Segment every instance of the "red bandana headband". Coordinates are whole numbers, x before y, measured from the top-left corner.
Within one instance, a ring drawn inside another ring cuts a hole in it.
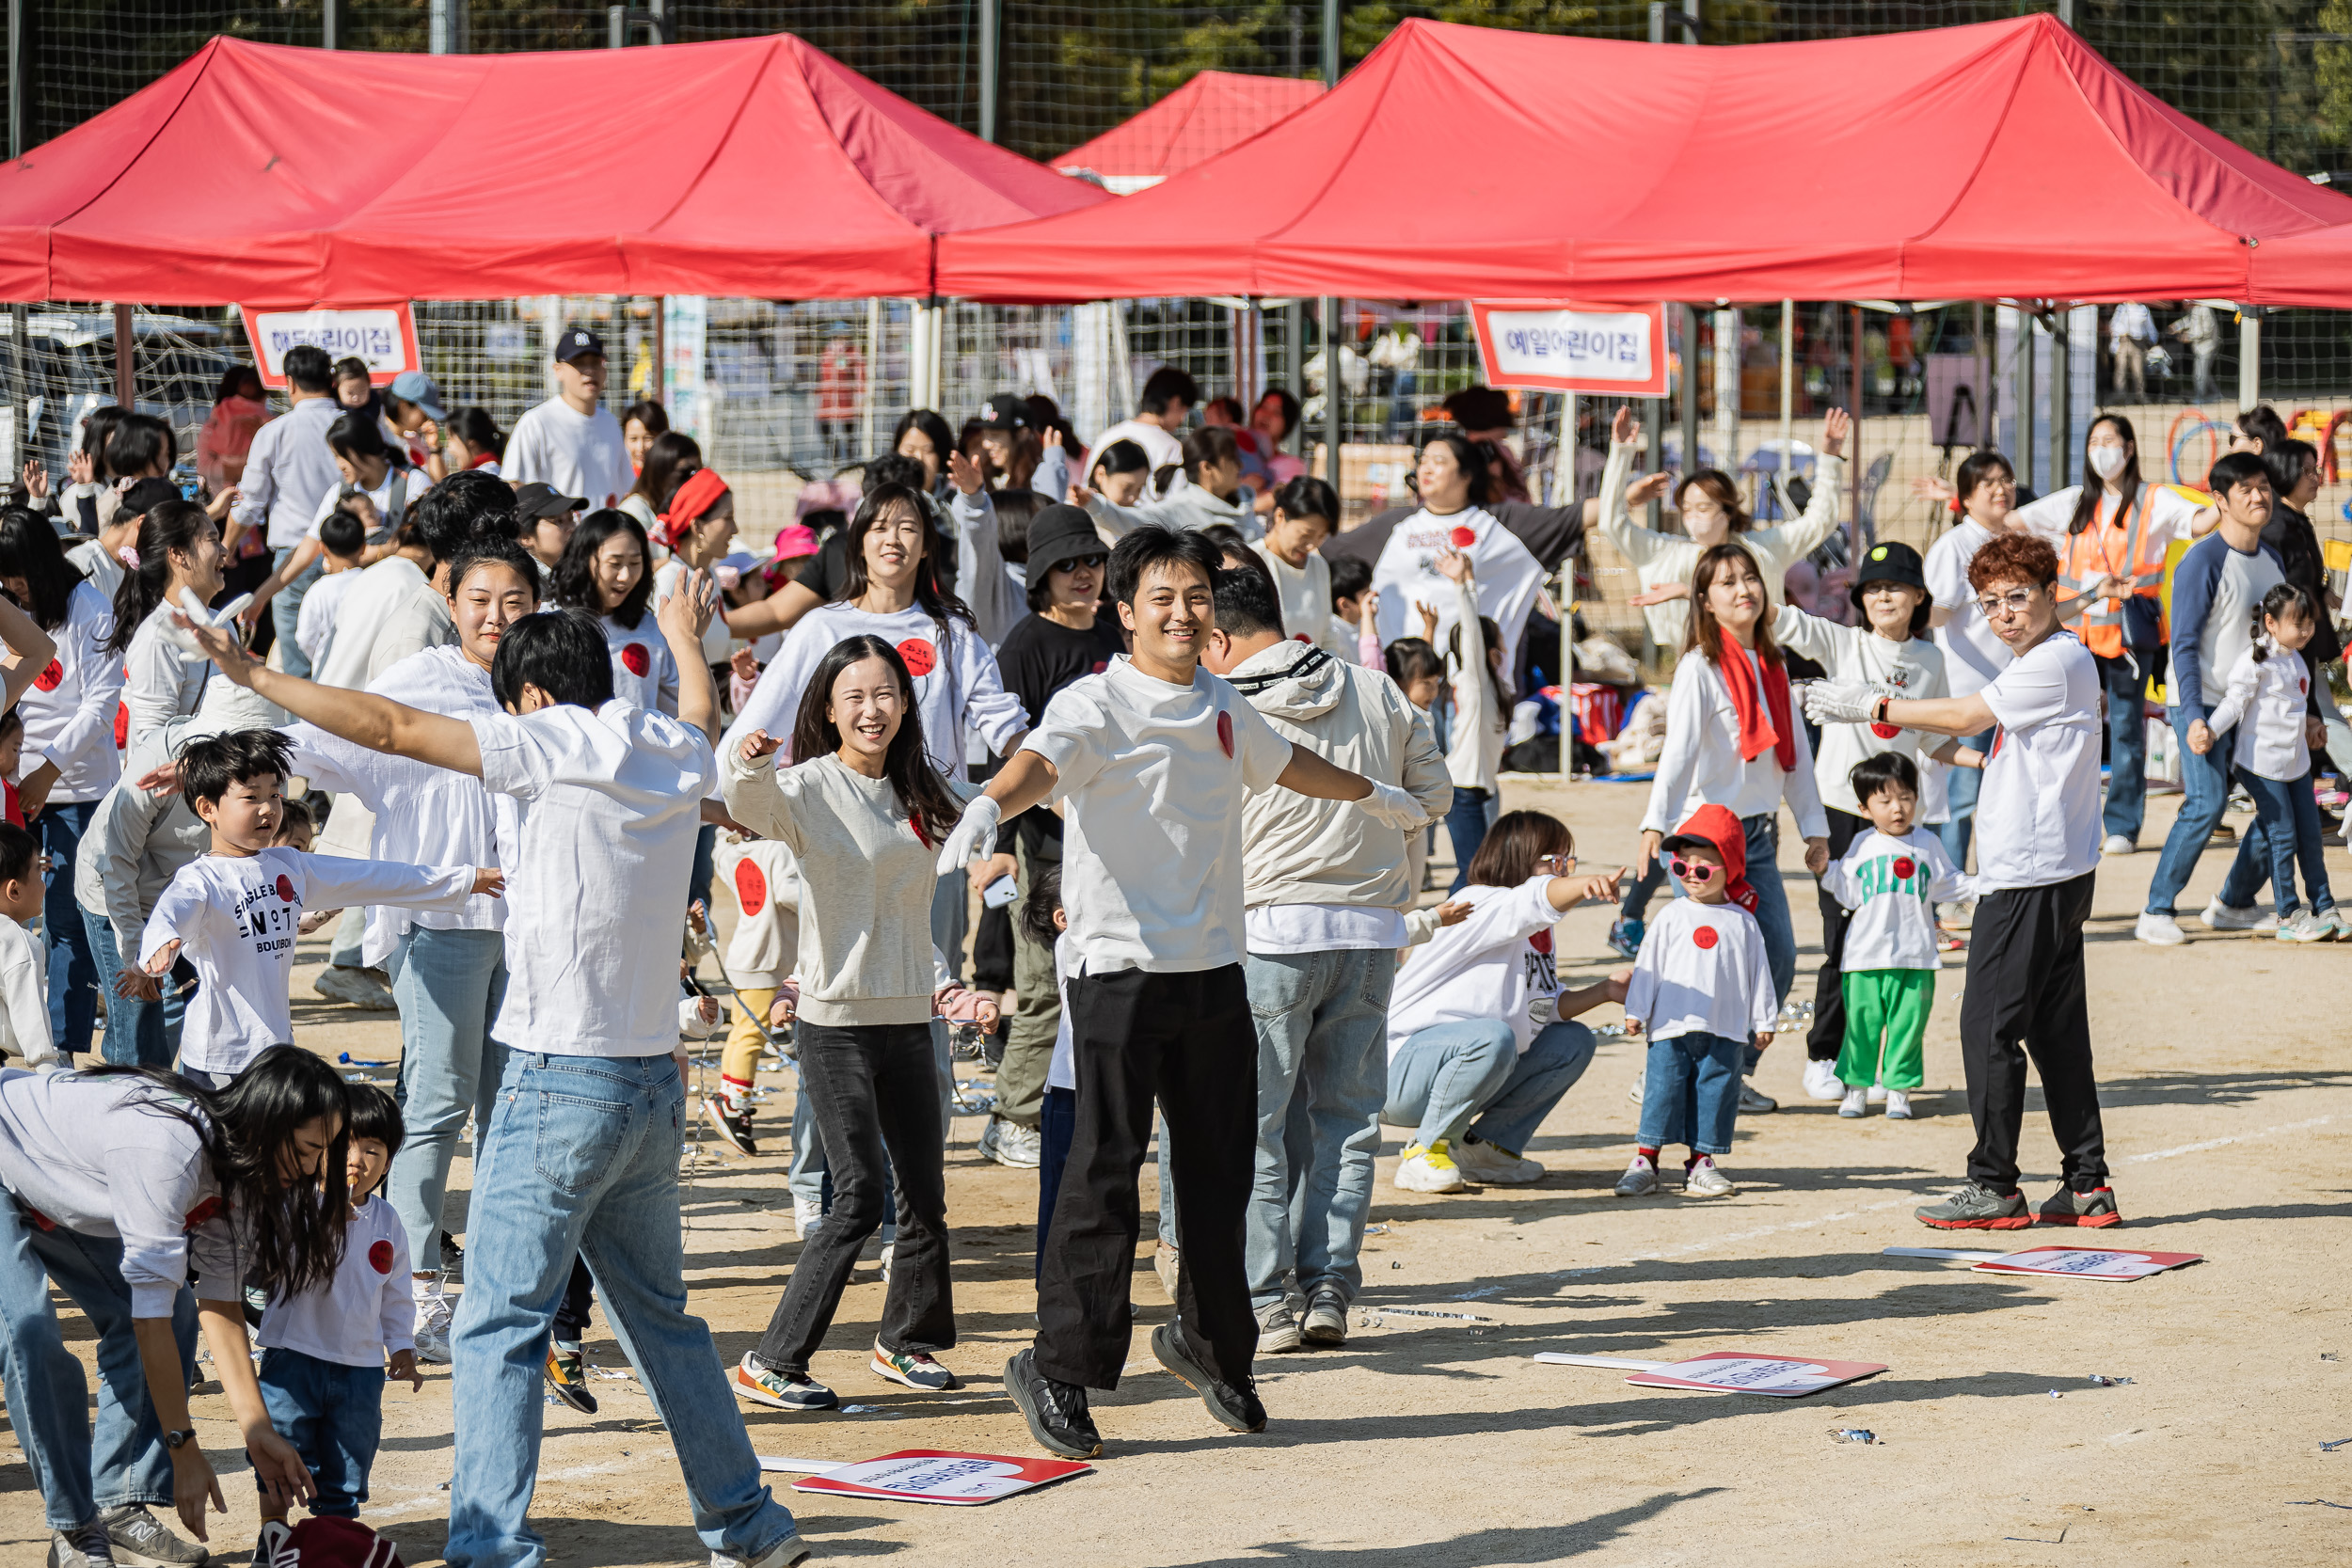
[[[695,469],[674,493],[667,510],[659,515],[662,544],[674,550],[689,530],[729,488],[725,481],[713,468]]]

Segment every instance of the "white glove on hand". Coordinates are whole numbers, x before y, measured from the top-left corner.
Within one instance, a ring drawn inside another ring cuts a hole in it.
[[[207,609],[191,589],[183,587],[180,607],[192,622],[209,628],[228,628],[251,602],[251,594],[241,594],[216,612]],[[189,633],[167,620],[161,628],[165,638],[184,654],[201,660],[209,656]]]
[[[1805,686],[1804,705],[1806,715],[1818,724],[1872,722],[1878,700],[1896,694],[1872,684],[1864,682],[1816,681]]]
[[[1001,810],[994,799],[982,795],[969,802],[941,850],[937,863],[937,873],[942,876],[966,868],[972,861],[984,859],[993,853],[996,832],[1001,817]]]
[[[1398,786],[1372,781],[1372,794],[1353,802],[1376,821],[1392,828],[1408,832],[1425,824],[1429,819],[1417,800]]]

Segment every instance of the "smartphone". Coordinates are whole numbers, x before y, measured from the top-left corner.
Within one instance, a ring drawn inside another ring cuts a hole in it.
[[[1010,874],[1004,874],[983,890],[982,896],[984,907],[990,909],[1003,908],[1011,904],[1019,895],[1015,878]]]

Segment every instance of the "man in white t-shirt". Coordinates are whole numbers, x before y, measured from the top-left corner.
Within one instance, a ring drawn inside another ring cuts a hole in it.
[[[1052,800],[1064,808],[1064,906],[1078,967],[1067,983],[1076,1076],[1075,1127],[1041,1272],[1038,1340],[1008,1361],[1004,1383],[1041,1447],[1071,1458],[1101,1452],[1085,1390],[1117,1387],[1133,1336],[1128,1292],[1138,1227],[1136,1176],[1152,1132],[1154,1094],[1165,1115],[1186,1245],[1177,1292],[1179,1319],[1154,1331],[1152,1350],[1232,1431],[1259,1432],[1266,1420],[1250,1378],[1257,1339],[1242,1243],[1255,1160],[1258,1043],[1242,963],[1246,951],[1243,822],[1247,800],[1279,785],[1319,800],[1356,800],[1374,820],[1402,832],[1426,819],[1422,804],[1398,788],[1341,768],[1281,736],[1231,685],[1198,666],[1213,628],[1217,546],[1196,531],[1143,525],[1122,538],[1110,555],[1108,583],[1134,651],[1064,688],[942,847],[943,876],[990,853],[997,822]]]
[[[229,677],[330,734],[364,747],[473,775],[525,808],[507,900],[508,982],[492,1033],[511,1048],[495,1116],[478,1134],[468,1282],[452,1339],[458,1418],[446,1559],[453,1568],[493,1568],[544,1558],[544,1542],[528,1526],[544,1413],[540,1385],[551,1320],[579,1254],[587,1260],[680,1461],[700,1537],[715,1568],[787,1568],[807,1555],[788,1512],[773,1499],[726,1388],[707,1324],[685,1312],[676,1148],[684,1104],[675,947],[648,938],[655,914],[672,921],[684,907],[703,800],[716,783],[717,690],[697,650],[717,594],[697,573],[657,613],[682,673],[678,719],[613,701],[611,660],[596,619],[580,610],[529,616],[506,629],[490,674],[503,714],[466,721],[269,672],[221,631],[197,634]]]
[[[585,498],[590,510],[616,506],[634,485],[635,474],[617,417],[600,404],[608,374],[605,343],[595,331],[573,325],[563,332],[554,350],[559,394],[521,415],[509,437],[501,467],[503,479],[515,486],[543,482],[562,495]]]
[[[1996,728],[1977,807],[1979,899],[1973,924],[1960,1028],[1976,1145],[1969,1158],[1968,1181],[1942,1202],[1916,1211],[1923,1224],[1945,1229],[2023,1229],[2036,1223],[2105,1228],[2121,1222],[2108,1177],[2088,1018],[2083,938],[2100,850],[2101,676],[2093,657],[2059,623],[2057,553],[2044,540],[2007,533],[1982,546],[1969,566],[1980,610],[2014,657],[1998,677],[1969,696],[1928,701],[1894,699],[1859,683],[1821,683],[1808,690],[1807,711],[1819,722],[1876,722],[1959,736]],[[2035,1212],[2018,1189],[2018,1148],[2030,1053],[2063,1160],[2064,1185]]]
[[[1200,387],[1190,374],[1174,366],[1163,365],[1150,375],[1138,398],[1139,413],[1106,429],[1096,436],[1074,477],[1078,483],[1091,485],[1092,465],[1112,443],[1122,439],[1136,442],[1145,451],[1153,473],[1170,466],[1183,469],[1182,430],[1192,407],[1200,402]]]

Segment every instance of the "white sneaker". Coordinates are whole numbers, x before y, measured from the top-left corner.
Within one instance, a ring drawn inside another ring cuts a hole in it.
[[[2236,909],[2224,904],[2217,894],[2209,902],[2200,917],[2204,925],[2213,930],[2249,930],[2257,928],[2262,922],[2256,908]]]
[[[1026,1128],[992,1115],[978,1140],[978,1151],[985,1157],[1008,1168],[1020,1169],[1037,1169],[1041,1164],[1041,1132],[1038,1129]]]
[[[2249,929],[2255,935],[2275,935],[2281,924],[2274,911],[2263,915]]]
[[[1836,1063],[1833,1060],[1808,1060],[1804,1067],[1802,1081],[1803,1092],[1811,1100],[1828,1101],[1841,1099],[1846,1091],[1836,1073]]]
[[[1722,1171],[1711,1156],[1702,1155],[1685,1171],[1685,1195],[1699,1196],[1731,1196],[1737,1194],[1738,1188]]]
[[[2333,934],[2333,923],[2323,921],[2307,910],[2301,910],[2278,926],[2275,933],[2277,940],[2294,942],[2312,942],[2329,941]]]
[[[1395,1173],[1394,1184],[1402,1190],[1433,1194],[1461,1192],[1466,1186],[1462,1172],[1450,1155],[1448,1140],[1440,1139],[1426,1148],[1417,1144],[1407,1146]]]
[[[313,980],[313,991],[322,998],[342,1002],[368,1010],[395,1010],[396,1004],[389,990],[362,969],[330,966]]]
[[[452,1359],[450,1334],[453,1320],[453,1306],[437,1279],[415,1298],[414,1357],[420,1363],[449,1365]]]
[[[1493,1143],[1466,1138],[1462,1145],[1452,1151],[1456,1167],[1467,1180],[1482,1184],[1522,1185],[1540,1181],[1548,1172],[1544,1165]]]
[[[1866,1089],[1866,1102],[1869,1104],[1880,1104],[1885,1101],[1890,1091],[1881,1083],[1874,1083]]]
[[[823,1217],[821,1199],[794,1199],[793,1217],[796,1238],[805,1240],[818,1228]]]
[[[1884,1116],[1890,1119],[1912,1119],[1912,1114],[1908,1095],[1905,1091],[1889,1089],[1886,1093]]]
[[[2187,939],[2173,915],[2144,911],[2138,915],[2134,934],[2137,940],[2153,945],[2168,947],[2185,944]],[[2207,911],[2206,924],[2213,925],[2211,909]]]
[[[1645,1073],[1645,1062],[1642,1067],[1638,1067],[1629,1089],[1628,1098],[1630,1102],[1638,1105],[1642,1101],[1644,1091]]]
[[[1749,1115],[1762,1114],[1777,1111],[1778,1101],[1755,1087],[1752,1083],[1742,1080],[1739,1108],[1740,1113]]]
[[[1839,1117],[1845,1118],[1860,1118],[1867,1114],[1867,1093],[1865,1087],[1857,1085],[1846,1089],[1838,1113]]]
[[[1627,1170],[1614,1186],[1614,1195],[1623,1197],[1653,1195],[1660,1189],[1657,1173],[1650,1160],[1638,1154],[1631,1160]]]
[[[2103,840],[2100,849],[2102,856],[2123,856],[2135,853],[2137,847],[2133,840],[2120,834],[2109,834]]]

